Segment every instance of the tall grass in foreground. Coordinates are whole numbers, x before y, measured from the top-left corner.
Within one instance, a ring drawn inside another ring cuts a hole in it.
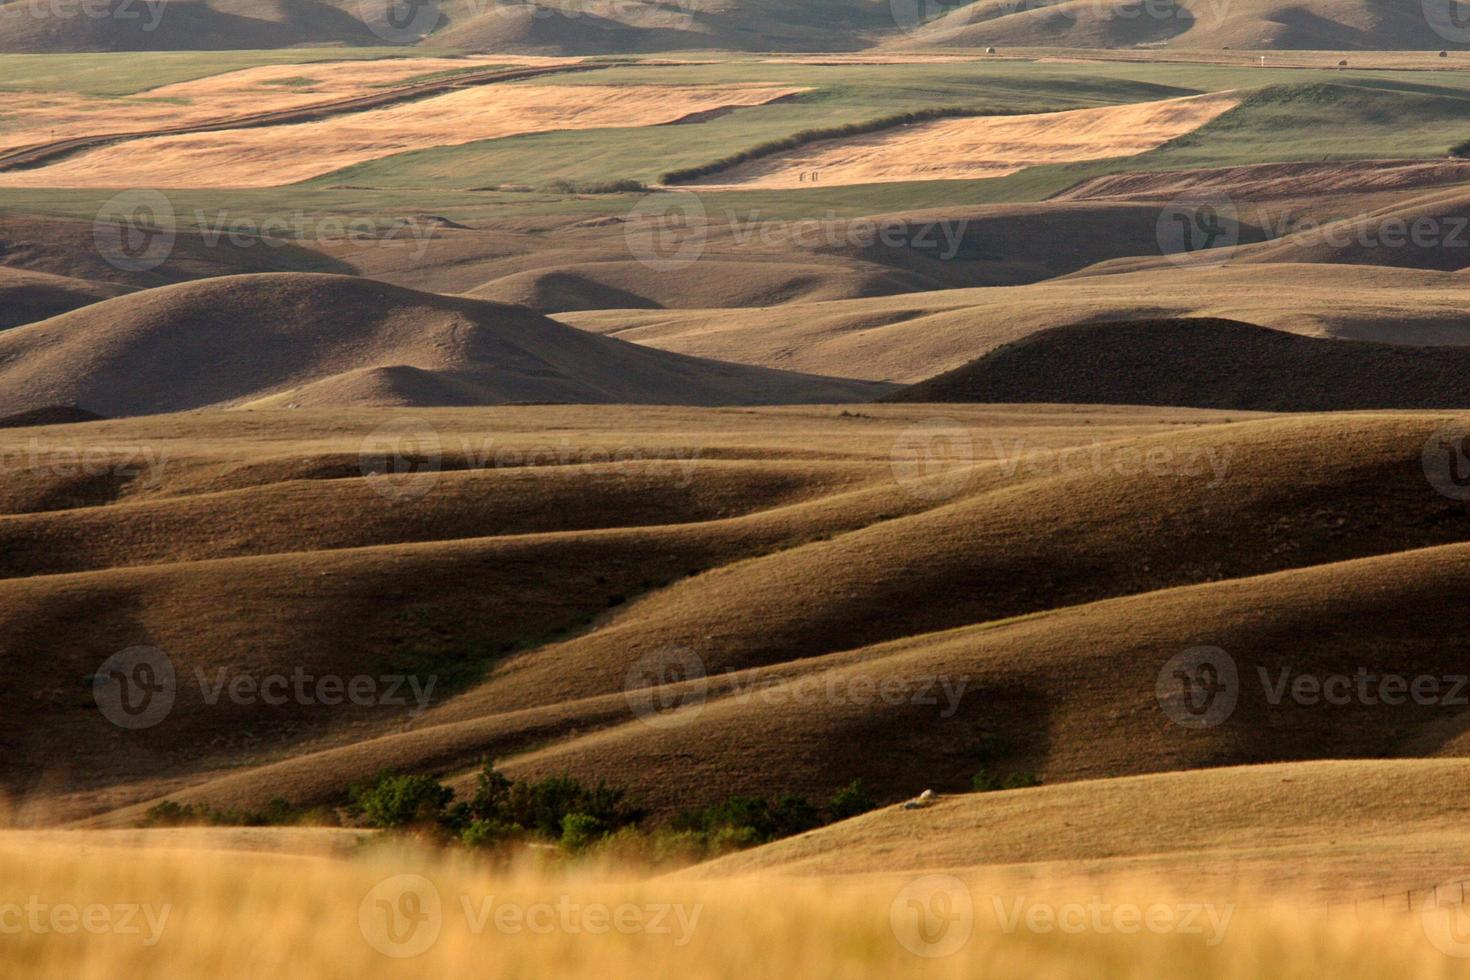
[[[372,848],[350,858],[25,844],[0,841],[0,977],[174,977],[365,978],[388,977],[600,978],[985,977],[1351,978],[1459,976],[1468,964],[1434,948],[1418,915],[1311,909],[1277,899],[1213,905],[1185,927],[1191,904],[1147,884],[1053,883],[1024,885],[947,878],[751,879],[648,878],[614,870],[491,869],[457,856]]]

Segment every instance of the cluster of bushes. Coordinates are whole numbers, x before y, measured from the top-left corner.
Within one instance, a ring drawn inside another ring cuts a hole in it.
[[[1448,152],[1451,157],[1462,159],[1470,158],[1470,140],[1466,140],[1452,146]]]
[[[453,791],[429,776],[386,773],[349,789],[349,812],[368,826],[389,830],[406,830],[476,849],[491,849],[519,842],[555,843],[568,853],[596,852],[655,863],[696,861],[802,832],[873,809],[876,805],[858,780],[851,783],[821,807],[799,796],[785,795],[774,800],[736,795],[714,806],[682,812],[666,826],[648,829],[640,826],[648,813],[626,799],[626,791],[600,783],[592,788],[567,775],[533,781],[508,779],[488,761],[479,773],[475,793],[468,801],[454,803]]]
[[[1013,772],[1003,776],[982,770],[972,777],[971,788],[972,792],[984,792],[1035,787],[1041,785],[1041,781],[1032,773]]]
[[[804,130],[783,138],[766,142],[699,166],[670,171],[662,175],[661,182],[667,185],[684,183],[724,171],[743,163],[795,149],[817,141],[853,137],[909,124],[946,118],[1029,114],[1040,110],[1002,109],[982,109],[958,107],[936,107],[904,112],[857,123]]]
[[[328,807],[300,808],[281,798],[271,799],[263,811],[244,811],[232,809],[218,809],[205,804],[181,804],[174,801],[166,800],[149,809],[145,815],[143,825],[147,827],[220,826],[252,827],[261,826],[336,826],[340,824],[335,811]]]
[[[671,831],[691,835],[708,855],[761,844],[800,833],[874,809],[877,805],[864,789],[861,780],[855,780],[832,797],[824,807],[819,807],[803,797],[787,794],[772,800],[737,795],[710,807],[686,811],[675,816],[670,824]]]
[[[387,773],[349,788],[348,811],[368,826],[383,829],[411,829],[456,841],[470,847],[489,847],[528,837],[560,842],[569,850],[578,852],[597,839],[642,821],[647,813],[626,800],[626,791],[601,784],[591,788],[571,777],[559,776],[537,781],[511,781],[486,761],[477,778],[476,792],[468,801],[453,803],[454,791],[428,776]]]
[[[557,178],[546,185],[547,191],[560,194],[584,194],[591,195],[625,193],[641,193],[649,189],[643,182],[633,179],[623,179],[600,182],[575,182]]]

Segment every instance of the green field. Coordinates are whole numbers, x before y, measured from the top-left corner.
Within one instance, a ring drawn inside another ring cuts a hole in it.
[[[649,83],[713,84],[732,80],[806,86],[812,90],[792,101],[740,111],[693,125],[544,133],[413,152],[366,163],[310,182],[317,186],[425,187],[494,188],[503,185],[545,186],[551,179],[591,182],[631,179],[652,183],[669,170],[702,164],[738,150],[807,129],[858,123],[902,112],[944,106],[983,110],[1044,111],[1136,102],[1230,89],[1266,90],[1198,133],[1126,163],[1129,168],[1160,169],[1336,158],[1434,157],[1470,134],[1470,74],[1437,73],[1431,86],[1409,71],[1352,73],[1178,65],[1042,66],[1021,61],[960,65],[834,67],[759,64],[616,69],[537,82],[562,85]],[[1051,193],[1072,181],[1125,164],[1118,161],[1038,168],[1036,172],[984,183],[998,186],[966,195],[998,200],[1021,200]]]
[[[129,95],[157,87],[263,65],[304,64],[325,61],[366,60],[425,56],[421,53],[386,47],[382,48],[330,48],[242,51],[88,53],[56,55],[0,54],[0,91],[59,91],[101,96]]]
[[[752,83],[801,86],[810,90],[794,100],[735,112],[699,123],[655,127],[552,132],[407,153],[363,164],[298,185],[268,190],[192,190],[173,193],[183,224],[192,224],[194,211],[252,216],[287,213],[400,216],[435,212],[463,222],[543,214],[617,214],[629,208],[631,195],[578,196],[546,190],[552,180],[586,183],[631,179],[652,182],[669,169],[694,165],[808,128],[840,125],[938,105],[1040,111],[1127,103],[1231,89],[1251,93],[1243,104],[1200,130],[1141,156],[1032,168],[1003,178],[895,183],[788,191],[701,192],[707,206],[772,217],[849,216],[920,208],[1041,200],[1089,176],[1127,170],[1162,170],[1304,160],[1438,157],[1470,134],[1470,72],[1346,71],[1136,63],[1076,64],[994,61],[912,65],[802,65],[744,62],[660,67],[618,66],[605,71],[537,79],[535,85]],[[382,53],[317,51],[176,55],[93,55],[31,58],[28,79],[67,73],[70,86],[135,88],[145,67],[154,83],[255,64],[319,57],[375,57]],[[90,218],[112,191],[0,190],[0,207]],[[136,71],[132,81],[100,72],[99,65],[122,63]]]
[[[689,85],[742,83],[805,87],[811,90],[794,100],[739,111],[698,124],[535,134],[415,152],[366,163],[313,181],[318,186],[345,184],[381,187],[440,186],[445,180],[460,188],[521,184],[543,185],[550,180],[593,181],[627,178],[652,182],[669,169],[700,164],[742,148],[813,127],[847,124],[940,105],[983,109],[1043,111],[1145,101],[1192,94],[1200,90],[1168,80],[1181,72],[1156,72],[1160,79],[1128,77],[1127,66],[1108,66],[1098,76],[1079,68],[992,62],[947,65],[819,66],[752,63],[666,67],[620,67],[597,72],[537,79],[535,84],[574,85],[667,84]]]

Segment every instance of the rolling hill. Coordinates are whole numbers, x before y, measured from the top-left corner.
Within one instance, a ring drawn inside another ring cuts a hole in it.
[[[736,792],[824,794],[859,776],[889,802],[928,788],[955,792],[979,769],[1034,772],[1050,782],[1280,760],[1461,754],[1470,742],[1462,712],[1440,705],[1317,707],[1273,703],[1255,681],[1257,671],[1454,673],[1454,636],[1467,627],[1455,597],[1470,578],[1470,523],[1463,503],[1439,495],[1424,477],[1424,441],[1452,418],[1424,413],[1259,419],[1175,409],[879,405],[846,415],[829,408],[751,410],[520,408],[414,411],[441,447],[437,466],[364,477],[364,439],[403,415],[381,410],[214,412],[24,430],[13,438],[39,450],[6,469],[1,632],[17,651],[41,644],[70,652],[13,684],[4,730],[25,764],[3,774],[23,810],[128,825],[158,796],[253,807],[281,794],[303,803],[337,799],[345,782],[390,766],[462,779],[490,752],[513,774],[571,773],[626,785],[659,813]],[[314,674],[404,672],[444,684],[421,714],[374,706],[208,702],[193,681],[196,672],[263,675],[297,666]],[[137,644],[165,650],[185,681],[164,724],[124,736],[134,752],[102,752],[118,735],[88,700],[69,697],[65,678]],[[1155,699],[1155,681],[1173,655],[1204,644],[1228,651],[1249,683],[1227,723],[1199,732],[1173,725]],[[86,445],[94,458],[166,444],[170,458],[119,478],[88,508],[57,509],[51,502],[80,486],[48,463],[50,452]],[[649,725],[628,693],[630,671],[673,650],[697,657],[709,681],[666,692],[687,711]],[[901,467],[900,445],[936,421],[970,432],[974,455],[916,478]],[[585,461],[596,446],[624,446],[635,467]],[[98,758],[85,774],[67,759]]]
[[[1216,894],[1271,885],[1322,905],[1374,907],[1388,893],[1402,906],[1405,891],[1417,892],[1445,878],[1444,849],[1463,837],[1464,809],[1452,789],[1466,777],[1466,759],[1337,761],[1276,764],[1078,782],[1018,791],[948,796],[921,810],[888,808],[845,823],[715,861],[685,875],[713,879],[764,873],[805,876],[906,873],[919,869],[978,876],[997,887],[1050,880],[1166,881],[1187,894]]]
[[[958,289],[753,310],[645,310],[560,313],[557,318],[581,328],[666,350],[765,366],[913,384],[957,368],[1002,345],[1046,329],[1084,321],[1190,317],[1233,319],[1309,336],[1410,345],[1466,345],[1470,340],[1464,313],[1470,282],[1462,273],[1333,264],[1206,262],[1181,268],[1158,257],[1134,265],[1123,259],[1067,278],[1014,287]]]
[[[1077,324],[1047,329],[1002,346],[966,365],[887,396],[890,400],[922,402],[1022,402],[1173,405],[1269,411],[1331,411],[1391,408],[1470,408],[1470,347],[1419,348],[1303,337],[1236,321],[1215,319],[1161,319]]]
[[[577,331],[519,307],[428,294],[349,277],[295,274],[215,278],[135,293],[0,334],[0,412],[11,413],[54,403],[72,404],[113,417],[261,401],[309,404],[457,405],[533,401],[735,404],[859,400],[880,393],[872,384],[806,377],[672,355]]]
[[[1000,44],[1006,47],[1149,48],[1346,51],[1351,50],[1432,50],[1466,46],[1460,4],[1451,0],[1438,4],[1402,4],[1357,0],[1317,0],[1305,4],[1274,0],[1240,0],[1223,6],[1203,0],[1169,0],[1163,3],[1131,2],[1101,5],[1087,0],[1045,0],[1020,4],[996,0],[977,0],[924,22],[913,16],[914,7],[902,8],[909,12],[907,36],[889,42],[892,47],[981,47]]]
[[[862,0],[829,0],[793,7],[762,0],[699,0],[681,5],[547,2],[495,5],[450,0],[419,11],[409,27],[392,26],[384,11],[339,1],[305,5],[269,0],[193,0],[168,4],[166,17],[114,0],[87,17],[25,16],[24,0],[9,0],[14,12],[0,17],[0,51],[33,52],[207,50],[279,48],[308,45],[417,45],[465,50],[573,54],[711,50],[748,51],[854,51],[875,48],[983,48],[987,46],[1089,48],[1175,47],[1188,49],[1423,50],[1465,46],[1449,8],[1431,7],[1432,19],[1417,6],[1376,3],[1371,0],[1313,0],[1295,5],[1277,0],[1246,0],[1225,7],[1202,0],[1098,5],[1087,0],[1044,0],[1023,4],[987,0],[939,5],[939,17],[919,3],[878,4]]]

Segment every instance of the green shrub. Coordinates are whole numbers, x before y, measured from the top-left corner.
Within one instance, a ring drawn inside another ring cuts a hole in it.
[[[524,835],[524,828],[497,820],[473,820],[460,831],[459,840],[464,846],[474,849],[492,849],[509,843]]]
[[[561,845],[569,852],[576,853],[584,850],[594,842],[606,835],[607,828],[598,818],[582,813],[572,813],[565,816],[562,821]]]
[[[551,193],[596,195],[626,193],[640,193],[649,190],[643,182],[633,179],[622,179],[598,182],[575,182],[563,179],[554,179],[545,186]]]
[[[184,804],[169,800],[163,801],[146,812],[142,825],[146,827],[208,826],[291,826],[295,825],[334,826],[340,823],[335,812],[329,808],[319,807],[307,810],[298,807],[283,798],[273,798],[261,812],[214,808],[204,803]]]
[[[829,819],[834,822],[850,818],[874,809],[877,805],[866,792],[861,779],[856,779],[838,792],[828,802],[827,811]]]
[[[985,792],[1035,787],[1041,785],[1040,781],[1034,774],[1014,772],[1002,777],[982,769],[972,778],[971,787],[972,792]]]
[[[430,776],[383,773],[372,781],[355,785],[349,789],[349,810],[362,818],[368,826],[382,829],[399,828],[417,824],[437,824],[445,821],[445,808],[453,796],[453,791]]]
[[[1452,146],[1448,152],[1451,157],[1463,159],[1470,158],[1470,140],[1466,140]]]

